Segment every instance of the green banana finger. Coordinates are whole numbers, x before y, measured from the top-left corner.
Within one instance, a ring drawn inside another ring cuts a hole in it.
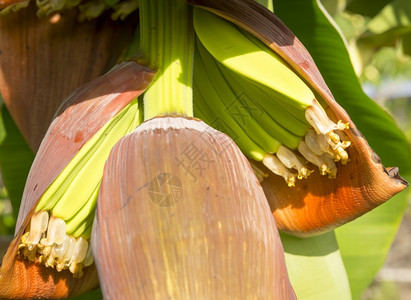
[[[234,76],[237,78],[245,82],[250,86],[262,92],[266,95],[265,98],[270,101],[266,103],[274,104],[275,102],[275,106],[279,106],[285,111],[286,111],[294,117],[301,121],[303,124],[308,125],[308,123],[305,117],[305,111],[304,111],[293,106],[287,104],[287,99],[278,99],[282,97],[282,96],[266,86],[261,84],[258,82],[252,82],[246,78],[243,78],[243,76]],[[268,47],[262,42],[254,36],[241,28],[238,28],[245,37],[269,55],[273,56],[273,59],[278,59],[275,53]]]
[[[86,155],[87,159],[81,169],[76,166],[75,178],[56,204],[51,210],[53,215],[66,221],[72,218],[84,205],[89,199],[91,195],[100,181],[105,162],[112,147],[120,138],[127,134],[131,124],[135,122],[136,116],[138,112],[138,107],[137,98],[119,113],[95,135],[98,140],[93,143],[94,137],[88,141],[94,144],[92,148]],[[76,156],[82,156],[82,150],[80,150]],[[71,161],[67,166],[66,169],[70,170]],[[60,175],[64,176],[64,170]],[[38,207],[36,209],[42,209]]]
[[[81,235],[90,224],[94,221],[92,217],[90,221],[90,216],[94,216],[93,212],[95,208],[99,189],[100,185],[100,181],[99,181],[89,198],[80,210],[70,219],[66,221],[66,233],[76,237]],[[86,238],[90,237],[82,235],[82,236]]]
[[[194,111],[194,115],[216,129],[230,136],[241,150],[247,157],[261,162],[266,152],[260,148],[254,141],[250,139],[234,120],[231,117],[226,115],[223,117],[212,112],[208,106],[204,96],[202,94],[205,90],[206,85],[199,88],[195,82],[193,85]],[[210,96],[216,96],[216,91],[208,90],[207,99],[210,99]]]
[[[253,118],[274,138],[291,149],[296,149],[301,139],[304,135],[308,125],[302,125],[300,121],[295,118],[286,111],[279,109],[272,108],[270,114],[266,111],[270,108],[275,106],[271,104],[262,106],[260,105],[261,97],[265,94],[256,88],[252,87],[250,89],[251,84],[247,81],[243,82],[237,81],[236,76],[233,76],[232,72],[219,63],[217,64],[223,75],[233,90],[238,100],[242,103],[244,107],[248,107],[251,112]],[[290,127],[299,133],[299,135],[297,135],[288,128]],[[278,118],[284,121],[280,124],[277,120]],[[246,95],[243,91],[247,91]],[[281,125],[285,123],[285,127]],[[260,97],[259,101],[256,100]]]
[[[305,113],[289,105],[287,110],[283,105],[282,100],[275,99],[279,96],[270,91],[267,87],[261,85],[257,85],[230,70],[219,63],[219,67],[225,77],[237,95],[246,92],[245,99],[257,104],[272,118],[281,126],[297,136],[304,136],[309,125],[305,118]]]
[[[263,129],[253,118],[250,114],[241,104],[236,97],[233,91],[221,73],[212,57],[208,55],[205,48],[199,43],[197,43],[198,55],[197,59],[202,60],[203,64],[201,69],[202,71],[200,76],[205,77],[208,75],[208,79],[214,87],[223,105],[222,109],[228,112],[236,121],[247,135],[268,153],[275,153],[281,144]],[[203,78],[199,80],[207,80]]]
[[[87,217],[88,218],[84,219],[80,224],[79,222],[78,228],[75,229],[71,235],[73,236],[82,237],[90,240],[92,228],[95,214],[95,210],[93,209]]]
[[[196,33],[198,37],[209,53],[218,61],[228,68],[244,76],[250,80],[261,84],[269,88],[274,92],[281,96],[277,98],[283,100],[286,105],[291,105],[301,110],[304,110],[311,105],[315,96],[306,84],[285,64],[281,58],[274,54],[269,54],[261,49],[246,37],[231,23],[211,13],[199,8],[194,8],[194,25]]]
[[[219,95],[204,72],[202,61],[196,55],[195,62],[193,86],[195,116],[202,118],[212,126],[217,127],[221,126],[225,128],[216,128],[219,130],[224,132],[230,136],[236,143],[246,156],[255,160],[261,161],[265,155],[265,151],[250,138],[227,111],[220,99]],[[212,102],[213,110],[209,106]],[[220,125],[220,121],[225,123],[221,124]]]

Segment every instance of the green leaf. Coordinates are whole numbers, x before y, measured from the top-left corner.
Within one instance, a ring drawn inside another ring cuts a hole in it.
[[[402,38],[403,38],[403,42],[402,46],[404,54],[411,56],[411,33],[407,33],[409,34],[404,34]]]
[[[346,300],[351,299],[350,289],[347,276],[333,230],[319,236],[303,239],[284,234],[280,234],[285,252],[286,263],[291,283],[299,300],[326,300],[330,299],[337,300]]]
[[[0,104],[0,167],[3,177],[4,183],[7,189],[9,198],[11,201],[13,208],[13,213],[16,218],[20,205],[20,203],[27,176],[33,160],[34,160],[34,154],[27,144],[11,117],[4,104]]]
[[[395,28],[411,26],[411,2],[408,0],[395,0],[384,8],[381,12],[372,19],[371,19],[367,25],[369,31],[375,34],[382,33],[391,30]]]
[[[365,0],[352,0],[348,2],[350,3],[349,4],[346,9],[354,13],[361,14],[367,16],[374,16],[379,12],[388,4],[393,0],[375,0],[371,1]]]
[[[407,206],[407,200],[409,196],[409,192],[402,192],[371,212],[363,216],[352,222],[341,227],[336,230],[337,238],[347,271],[348,271],[352,288],[353,298],[358,300],[364,290],[369,285],[384,263],[402,218],[402,213]]]
[[[256,2],[257,2],[265,7],[271,11],[273,11],[273,4],[272,0],[256,0]]]
[[[322,3],[329,13],[334,16],[336,14],[346,9],[347,5],[347,1],[350,2],[350,0],[322,0]]]
[[[411,172],[411,157],[409,145],[403,133],[398,128],[390,116],[374,102],[365,95],[355,74],[344,42],[339,33],[330,22],[317,1],[297,0],[292,1],[278,0],[274,4],[276,14],[285,22],[303,43],[313,57],[331,91],[337,100],[347,111],[354,122],[367,139],[371,146],[381,158],[385,166],[399,166],[401,175],[405,176]],[[392,199],[387,203],[358,219],[342,227],[336,231],[337,238],[349,279],[353,298],[358,299],[366,286],[370,283],[383,263],[396,232],[407,201],[407,192],[405,191]]]
[[[117,4],[120,0],[104,0],[105,3],[110,7],[112,7]]]
[[[397,41],[405,37],[411,33],[411,1],[407,0],[396,0],[388,5],[378,14],[367,23],[367,30],[358,41],[359,45],[362,47],[368,47],[374,50],[384,46],[396,46]]]

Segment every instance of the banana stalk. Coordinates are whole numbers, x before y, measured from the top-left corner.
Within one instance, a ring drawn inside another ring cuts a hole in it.
[[[140,95],[149,84],[155,75],[151,70],[132,61],[121,63],[106,74],[80,87],[69,96],[60,107],[41,144],[29,174],[25,188],[17,222],[15,236],[4,257],[0,271],[0,298],[30,299],[35,298],[59,298],[73,296],[96,287],[98,282],[89,244],[89,233],[84,226],[80,232],[67,233],[65,229],[73,218],[80,218],[79,225],[82,220],[93,219],[96,195],[95,188],[88,190],[76,183],[68,188],[72,198],[63,208],[70,216],[76,210],[72,219],[65,220],[65,215],[53,216],[53,208],[47,208],[51,199],[46,192],[52,189],[58,194],[61,188],[67,191],[64,184],[73,173],[78,176],[78,171],[90,169],[94,175],[82,179],[81,185],[88,182],[91,187],[101,180],[102,166],[111,146],[92,148],[93,145],[112,140],[113,145],[120,137],[105,133],[115,120],[127,118],[131,127],[126,129],[130,131],[136,127],[135,120],[139,120],[138,111],[128,115],[134,99]],[[87,155],[92,152],[103,158],[95,161]],[[87,161],[93,161],[92,165],[81,164],[82,157],[88,157]],[[88,214],[82,213],[83,208],[89,205]],[[75,165],[70,164],[74,161],[78,161]],[[83,198],[87,192],[89,197]],[[102,153],[100,149],[107,149]],[[101,168],[100,175],[97,171]]]
[[[329,230],[354,219],[380,205],[405,188],[409,184],[399,176],[397,168],[385,168],[351,120],[343,108],[336,102],[308,52],[291,31],[273,14],[265,8],[252,0],[230,0],[221,2],[216,0],[188,0],[191,4],[197,6],[194,17],[194,23],[197,35],[209,52],[226,67],[237,73],[237,76],[247,78],[254,86],[273,96],[271,101],[276,101],[280,98],[295,108],[300,107],[305,114],[305,119],[313,128],[309,129],[293,154],[301,154],[305,159],[293,159],[288,149],[282,148],[282,154],[277,151],[276,156],[269,155],[265,161],[252,163],[259,176],[279,229],[295,235],[306,236]],[[308,169],[320,168],[306,178],[295,183],[295,187],[291,191],[288,169],[295,167],[296,163],[308,160]],[[208,31],[211,18],[222,25],[218,29]],[[262,46],[248,38],[250,33],[266,45]],[[281,83],[285,75],[289,78],[285,84]],[[230,21],[233,25],[227,25],[221,18]],[[217,41],[218,35],[226,37]],[[202,10],[206,10],[214,14],[213,16]],[[247,32],[241,37],[242,30]],[[273,174],[281,175],[285,180]],[[228,28],[223,32],[223,26]]]

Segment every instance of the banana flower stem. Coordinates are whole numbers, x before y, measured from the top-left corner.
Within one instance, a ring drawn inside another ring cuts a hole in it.
[[[192,77],[194,50],[194,33],[192,24],[191,9],[184,0],[141,0],[139,8],[140,14],[140,29],[141,39],[139,55],[144,63],[153,69],[157,70],[157,76],[144,95],[144,121],[159,115],[165,115],[178,114],[188,116],[193,116],[192,90]]]

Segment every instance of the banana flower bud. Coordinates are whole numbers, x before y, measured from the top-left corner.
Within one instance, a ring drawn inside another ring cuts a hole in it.
[[[106,164],[98,200],[98,206],[92,236],[92,245],[103,294],[105,299],[226,299],[262,298],[267,299],[296,299],[288,278],[281,241],[263,191],[247,160],[231,139],[224,134],[213,129],[198,119],[169,116],[154,118],[143,123],[136,130],[119,141],[112,150]]]

